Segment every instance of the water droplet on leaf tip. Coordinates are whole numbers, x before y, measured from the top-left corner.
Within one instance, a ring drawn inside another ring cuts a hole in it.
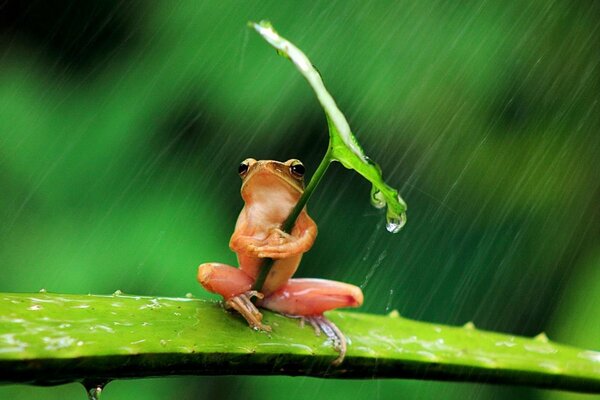
[[[398,216],[389,216],[388,214],[387,218],[386,229],[391,233],[397,233],[403,228],[406,223],[406,215],[407,214],[403,213]]]

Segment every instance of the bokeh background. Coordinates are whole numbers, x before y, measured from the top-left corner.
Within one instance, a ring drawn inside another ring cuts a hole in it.
[[[361,285],[367,298],[362,311],[381,314],[397,308],[404,317],[457,325],[472,320],[478,327],[527,336],[546,331],[551,339],[600,350],[600,5],[592,0],[518,1],[334,1],[305,3],[272,1],[28,1],[4,0],[0,5],[0,291],[29,292],[43,288],[53,292],[107,294],[117,290],[145,295],[210,297],[195,282],[196,265],[207,261],[236,262],[226,245],[242,203],[236,170],[241,159],[302,159],[310,173],[327,149],[326,119],[308,86],[291,66],[245,26],[248,20],[268,19],[312,58],[369,156],[380,164],[389,183],[399,188],[409,207],[407,227],[397,235],[386,233],[383,213],[369,206],[369,184],[337,164],[331,169],[308,206],[321,231],[318,240],[299,270],[298,276],[329,278]],[[430,399],[549,399],[586,397],[524,388],[416,381],[342,381],[279,377],[181,377],[113,382],[106,389],[103,399],[200,399],[205,398],[286,399]],[[0,387],[0,398],[35,399],[84,398],[82,386],[72,384],[48,388],[15,385]]]

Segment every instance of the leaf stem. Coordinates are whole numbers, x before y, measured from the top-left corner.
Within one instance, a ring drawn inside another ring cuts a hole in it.
[[[300,198],[285,221],[282,226],[282,230],[287,233],[291,233],[292,230],[299,215],[306,205],[312,194],[324,175],[332,160],[332,147],[328,145],[328,149]],[[263,262],[258,276],[253,286],[253,290],[261,291],[263,285],[274,263],[273,259],[268,258]]]

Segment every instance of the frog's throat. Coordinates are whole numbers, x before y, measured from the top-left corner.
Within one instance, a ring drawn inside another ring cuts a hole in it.
[[[304,186],[303,182],[297,183],[287,179],[282,176],[278,174],[274,174],[280,182],[283,182],[293,189],[297,192],[301,194],[304,192]],[[242,194],[245,188],[252,180],[256,175],[265,172],[260,170],[250,171],[248,176],[244,180],[241,187]]]

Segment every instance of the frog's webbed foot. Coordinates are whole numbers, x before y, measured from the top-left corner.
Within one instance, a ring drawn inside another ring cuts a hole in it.
[[[347,341],[345,336],[337,326],[323,315],[319,315],[315,316],[306,316],[301,320],[309,322],[314,329],[317,336],[322,332],[332,341],[333,347],[339,354],[337,358],[332,363],[332,365],[337,366],[341,364],[344,360],[347,348]]]
[[[262,323],[263,314],[262,314],[251,301],[251,297],[263,298],[263,294],[253,290],[231,297],[225,301],[225,308],[230,309],[234,309],[244,317],[248,323],[250,327],[256,330],[261,330],[269,332],[271,331],[271,327]]]

